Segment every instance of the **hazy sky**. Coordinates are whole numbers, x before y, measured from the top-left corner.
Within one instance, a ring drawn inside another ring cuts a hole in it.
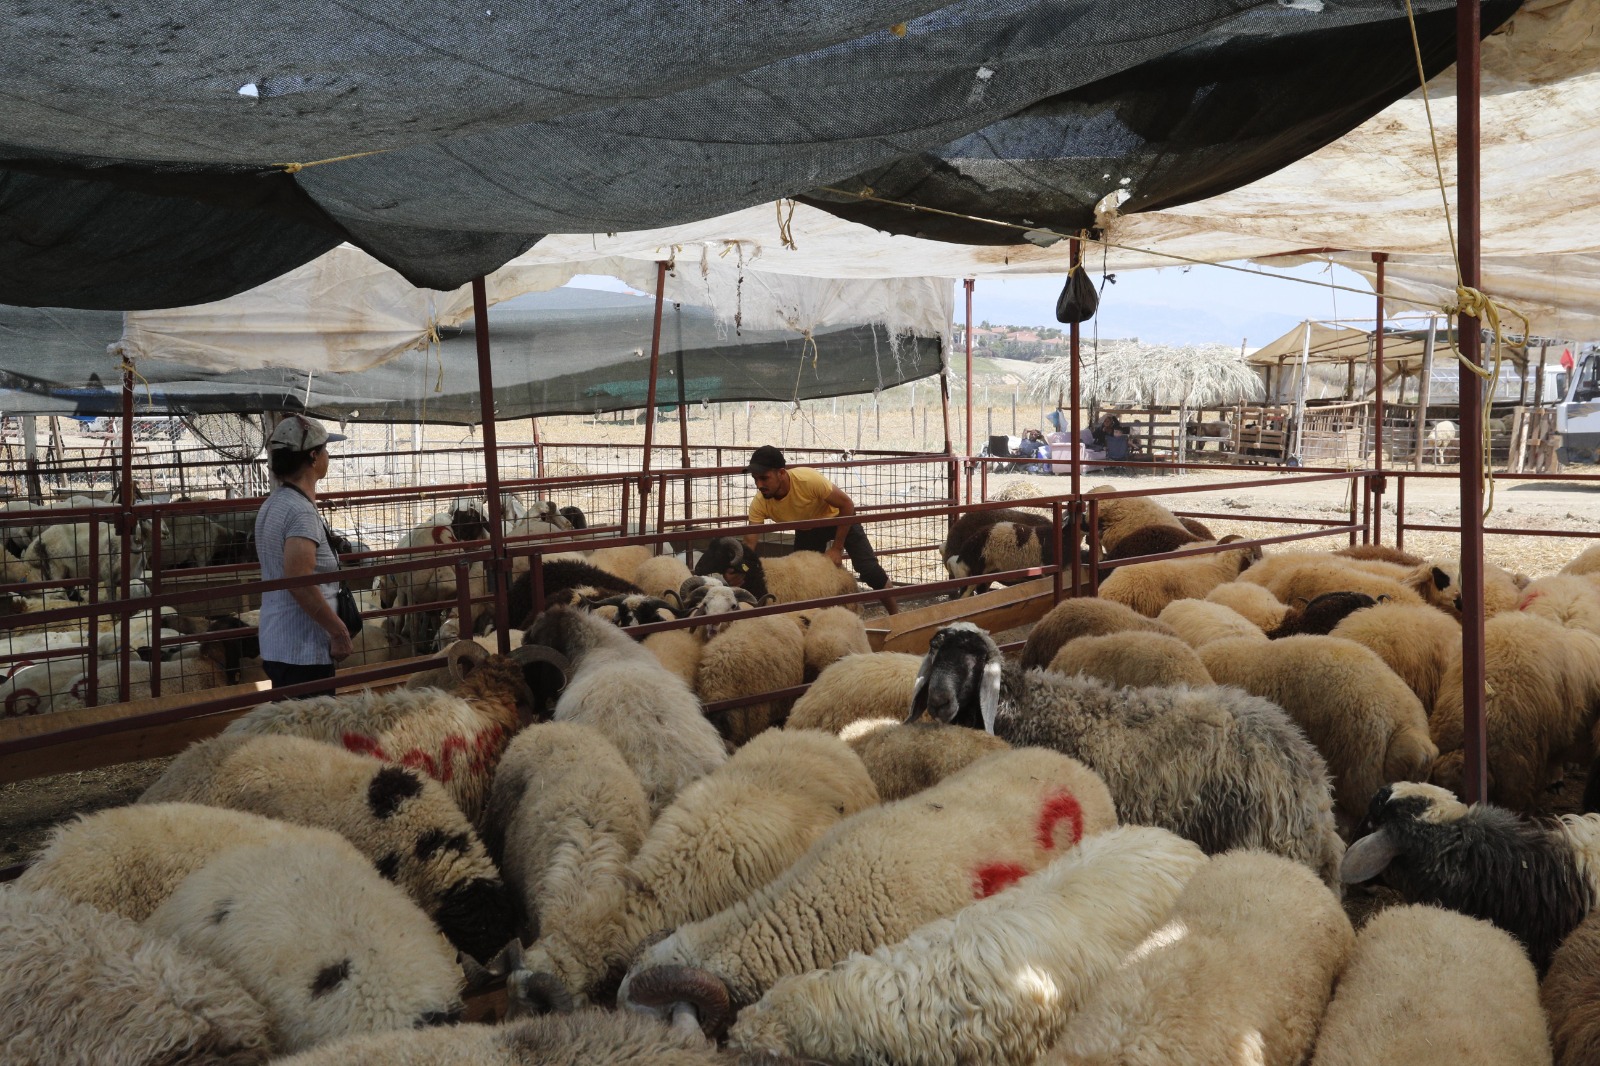
[[[1100,338],[1137,338],[1147,342],[1171,344],[1217,342],[1258,347],[1285,333],[1307,318],[1372,319],[1373,298],[1329,289],[1329,267],[1315,264],[1273,272],[1281,277],[1261,277],[1209,266],[1119,272],[1115,282],[1103,287],[1098,324]],[[974,321],[1023,326],[1057,326],[1053,306],[1066,278],[1061,276],[1008,279],[979,278],[974,291]],[[1341,267],[1332,267],[1335,284],[1366,291],[1366,282],[1358,275]],[[579,276],[572,284],[589,288],[626,289],[621,283],[609,277]],[[956,306],[958,320],[964,313],[964,303],[958,288]],[[1096,323],[1084,323],[1084,337],[1092,335]],[[1091,263],[1091,275],[1099,286],[1100,276]]]

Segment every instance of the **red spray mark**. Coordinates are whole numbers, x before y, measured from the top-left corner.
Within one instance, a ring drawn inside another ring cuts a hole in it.
[[[1038,825],[1037,839],[1040,847],[1047,851],[1055,849],[1055,831],[1060,822],[1067,819],[1071,827],[1070,844],[1075,845],[1080,842],[1083,832],[1083,812],[1076,798],[1069,793],[1059,792],[1047,798],[1042,808]]]
[[[992,863],[979,866],[975,871],[974,882],[974,896],[978,899],[987,898],[1014,884],[1030,872],[1022,866],[1014,863]]]
[[[468,775],[479,775],[494,761],[501,748],[505,730],[497,725],[476,734],[470,742],[459,734],[446,735],[436,755],[421,748],[411,748],[396,756],[389,754],[375,738],[355,733],[344,733],[341,738],[343,746],[349,751],[418,770],[443,783],[451,781],[456,774],[458,763],[457,756],[465,755],[465,770]]]
[[[1517,611],[1523,611],[1537,599],[1545,594],[1545,590],[1535,590],[1524,595],[1517,606]]]

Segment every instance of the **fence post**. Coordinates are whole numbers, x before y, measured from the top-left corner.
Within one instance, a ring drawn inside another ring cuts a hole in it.
[[[473,280],[474,326],[483,434],[485,477],[491,558],[485,566],[486,585],[493,601],[498,650],[503,656],[510,653],[510,628],[508,599],[510,564],[505,552],[498,464],[497,431],[493,384],[485,281],[481,275]],[[475,630],[471,611],[458,620],[458,634],[463,637]]]

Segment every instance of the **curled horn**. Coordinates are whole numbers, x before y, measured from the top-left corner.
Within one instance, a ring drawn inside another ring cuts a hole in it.
[[[451,675],[459,680],[465,677],[488,657],[488,652],[474,641],[462,639],[455,642],[446,649],[444,653]]]
[[[677,1023],[686,1007],[692,1010],[702,1031],[713,1040],[720,1036],[732,1014],[729,991],[721,979],[707,970],[681,965],[669,965],[647,969],[630,980],[626,1004],[631,1009],[651,1014]]]
[[[755,596],[743,588],[738,588],[734,590],[734,595],[737,601],[741,603],[746,603],[755,606],[761,605]]]
[[[559,978],[552,974],[540,971],[516,971],[507,980],[507,1020],[522,1017],[571,1013],[577,1009],[577,1000]]]
[[[670,605],[674,611],[682,611],[684,607],[683,603],[678,591],[667,589],[662,591],[660,598],[664,601],[670,601]]]
[[[555,649],[546,645],[536,644],[524,644],[511,652],[511,658],[524,668],[525,674],[528,667],[543,664],[555,667],[563,679],[557,690],[564,688],[571,675],[572,669],[570,660]]]

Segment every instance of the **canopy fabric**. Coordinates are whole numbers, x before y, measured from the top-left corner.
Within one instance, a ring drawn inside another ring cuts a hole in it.
[[[247,290],[347,239],[421,286],[448,290],[506,263],[547,233],[598,233],[682,224],[798,193],[887,229],[975,241],[973,234],[827,192],[872,186],[895,198],[1032,225],[1087,226],[1105,196],[1127,192],[1126,212],[1186,203],[1273,172],[1375,113],[1411,85],[1404,9],[1390,0],[962,0],[956,3],[819,0],[779,13],[721,0],[675,8],[618,0],[567,9],[546,4],[475,8],[424,0],[179,0],[91,14],[71,5],[24,5],[0,23],[7,69],[0,143],[0,301],[23,305],[145,309],[210,301]],[[1453,55],[1453,0],[1417,0],[1418,25],[1430,74]],[[1484,3],[1486,31],[1513,12],[1516,0]]]
[[[1320,322],[1309,322],[1296,327],[1245,357],[1248,364],[1260,367],[1299,364],[1303,358],[1310,364],[1364,363],[1374,358],[1375,347],[1373,331],[1345,325]],[[1425,340],[1417,331],[1395,332],[1384,336],[1385,375],[1397,370],[1414,372],[1421,366],[1425,352]],[[1441,331],[1439,343],[1441,352],[1449,338]],[[1310,344],[1306,344],[1308,327],[1310,331]]]

